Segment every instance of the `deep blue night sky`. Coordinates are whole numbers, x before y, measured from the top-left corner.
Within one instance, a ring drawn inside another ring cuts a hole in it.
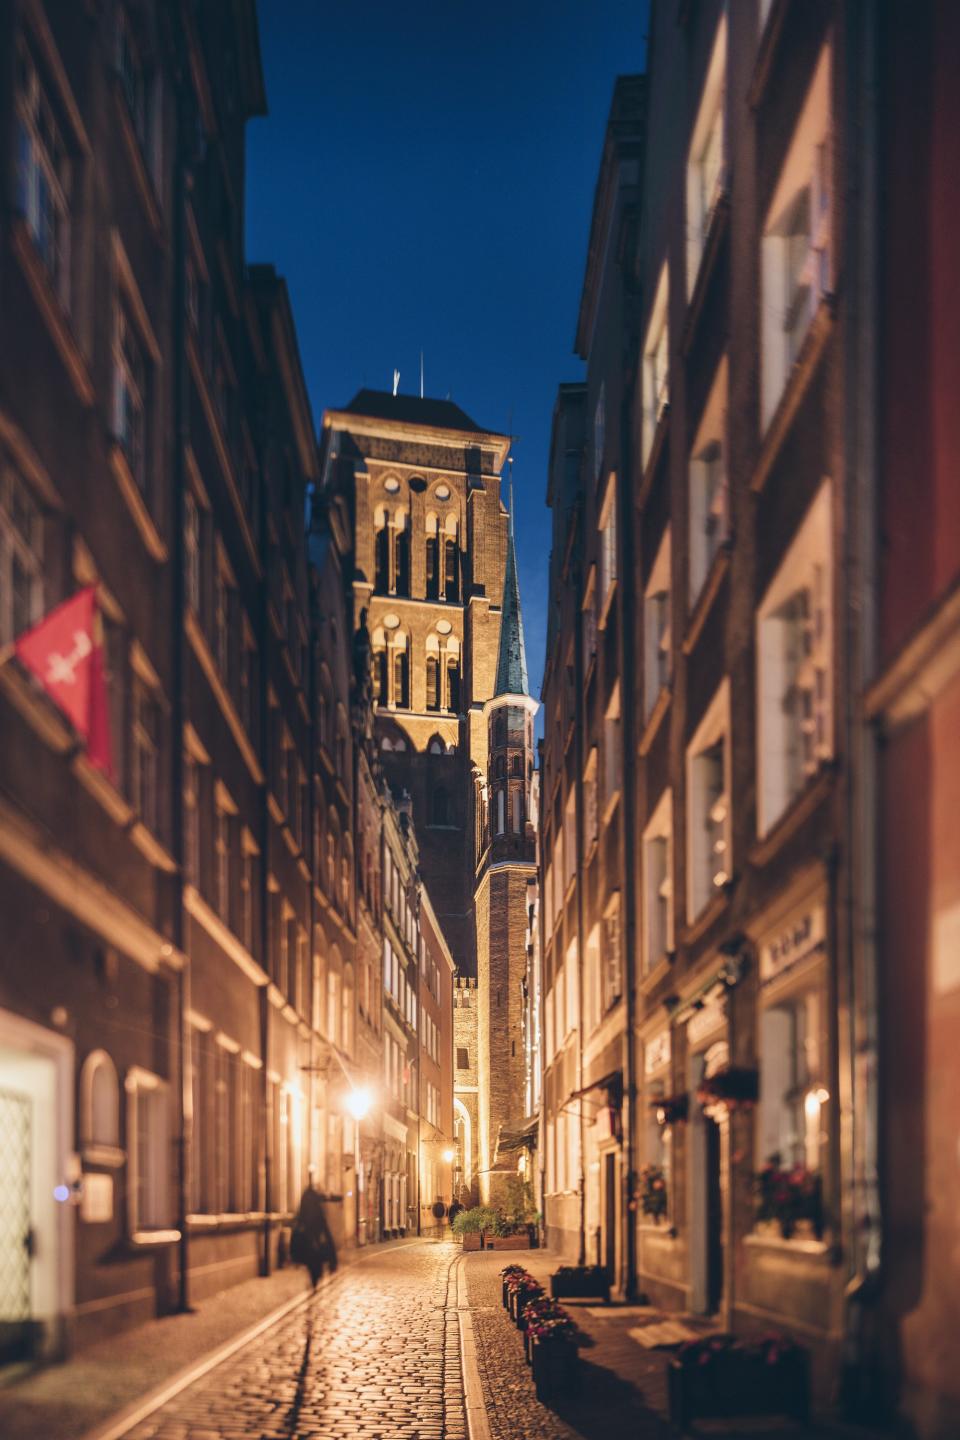
[[[644,68],[647,0],[518,0],[322,3],[317,0],[259,0],[269,115],[248,128],[247,253],[252,261],[271,261],[288,280],[316,422],[325,407],[345,404],[362,385],[389,390],[397,366],[401,392],[417,393],[423,348],[426,394],[455,399],[479,424],[513,433],[519,565],[531,684],[538,695],[543,662],[549,533],[545,494],[551,416],[557,384],[583,373],[572,348],[597,170],[614,77]]]

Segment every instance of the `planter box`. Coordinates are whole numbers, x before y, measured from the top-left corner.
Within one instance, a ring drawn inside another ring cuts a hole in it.
[[[610,1282],[606,1271],[601,1267],[579,1267],[574,1271],[561,1274],[556,1272],[550,1279],[551,1294],[553,1298],[587,1298],[600,1297],[608,1304],[610,1295]]]
[[[507,1251],[527,1250],[531,1248],[531,1243],[529,1233],[525,1232],[520,1234],[505,1236],[484,1235],[484,1248],[488,1250]]]
[[[534,1339],[530,1341],[532,1374],[538,1400],[547,1404],[553,1399],[567,1397],[576,1390],[579,1378],[578,1352],[576,1346],[568,1340],[550,1340]]]
[[[772,1364],[759,1355],[740,1352],[719,1353],[706,1364],[682,1363],[677,1359],[671,1360],[668,1370],[668,1385],[671,1423],[683,1430],[695,1419],[743,1417],[761,1415],[787,1415],[805,1423],[809,1416],[809,1357],[804,1350],[790,1350]]]
[[[483,1247],[483,1237],[481,1233],[477,1232],[469,1232],[462,1235],[462,1247],[465,1252],[474,1251],[480,1251]]]

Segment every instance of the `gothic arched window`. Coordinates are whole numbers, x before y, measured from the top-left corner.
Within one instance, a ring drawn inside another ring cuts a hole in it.
[[[440,668],[437,656],[428,654],[426,662],[426,706],[429,711],[440,711]]]
[[[496,774],[497,778],[504,778],[506,774],[506,763],[505,759],[502,755],[497,758],[496,765]]]
[[[409,534],[406,528],[400,528],[399,521],[395,536],[395,564],[394,589],[396,594],[400,596],[408,596],[410,588],[410,557]]]
[[[505,800],[504,791],[501,787],[497,793],[497,835],[503,835],[505,827]]]
[[[374,670],[375,700],[382,705],[386,705],[388,701],[387,656],[385,648],[374,652]]]
[[[375,536],[375,587],[377,591],[387,592],[389,588],[389,564],[388,547],[389,539],[387,526],[384,521],[376,531]]]
[[[435,601],[439,599],[439,541],[436,533],[426,535],[426,599]]]
[[[394,656],[394,692],[393,699],[394,705],[400,708],[409,708],[409,670],[407,653],[405,649],[396,649]]]
[[[456,713],[461,709],[460,686],[460,670],[458,657],[448,657],[447,662],[447,710]]]
[[[522,826],[522,797],[520,789],[514,789],[512,796],[512,828],[515,833],[520,834]]]
[[[444,584],[445,598],[449,601],[456,601],[459,597],[459,580],[458,549],[456,539],[447,537],[444,542]]]
[[[522,776],[522,760],[520,754],[515,754],[512,759],[512,774],[515,776]]]

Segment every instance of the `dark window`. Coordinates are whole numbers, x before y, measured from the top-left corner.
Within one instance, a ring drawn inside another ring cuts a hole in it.
[[[376,532],[375,541],[375,588],[379,591],[386,591],[389,585],[388,568],[388,529],[384,526]]]
[[[505,759],[502,755],[497,758],[496,765],[496,774],[497,778],[503,778],[506,773],[506,764]]]
[[[440,670],[438,658],[432,655],[427,657],[426,668],[426,701],[427,709],[431,711],[440,711]]]
[[[409,683],[408,660],[406,651],[399,651],[395,653],[394,664],[394,705],[403,708],[409,708]]]
[[[375,697],[378,703],[387,705],[388,697],[387,668],[387,655],[385,650],[381,650],[375,653],[374,660]]]
[[[400,596],[409,596],[409,559],[410,549],[408,532],[404,529],[397,531],[395,542],[395,593]]]
[[[468,1049],[465,1047],[457,1047],[457,1069],[469,1069],[469,1064]]]
[[[439,589],[438,536],[429,534],[426,541],[426,598],[432,600],[439,600]]]
[[[522,776],[522,760],[520,754],[515,754],[512,759],[512,774],[515,776]]]
[[[447,600],[458,600],[459,584],[458,548],[455,539],[447,539],[444,544],[445,566],[445,596]]]
[[[453,657],[447,660],[447,709],[452,712],[459,713],[461,704],[460,691],[460,674],[459,661]]]

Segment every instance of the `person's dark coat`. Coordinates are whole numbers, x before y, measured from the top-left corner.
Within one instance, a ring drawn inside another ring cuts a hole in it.
[[[291,1235],[290,1253],[292,1262],[306,1266],[315,1287],[326,1265],[330,1267],[331,1273],[336,1267],[336,1250],[326,1216],[323,1197],[309,1184],[303,1193]]]

